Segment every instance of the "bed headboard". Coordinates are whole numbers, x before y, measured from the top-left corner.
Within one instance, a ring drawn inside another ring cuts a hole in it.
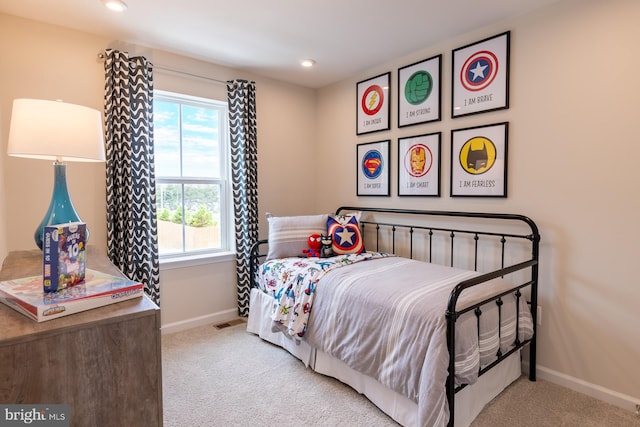
[[[533,280],[537,280],[537,265],[540,235],[535,222],[526,216],[517,214],[401,209],[344,206],[336,209],[336,214],[360,212],[360,224],[367,250],[392,253],[399,256],[482,272],[490,272],[533,260],[536,265],[532,268]],[[267,240],[258,240],[251,249],[251,276],[253,280],[258,266],[266,257]]]
[[[337,209],[336,213],[362,212],[360,222],[367,250],[392,253],[400,256],[478,271],[490,271],[531,258],[538,258],[538,243],[540,238],[538,228],[534,221],[523,215],[494,213],[396,209],[386,208],[352,207],[346,206]]]

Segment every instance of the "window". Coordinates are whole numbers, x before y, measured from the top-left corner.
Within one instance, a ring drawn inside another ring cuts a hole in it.
[[[162,259],[231,251],[230,201],[228,171],[228,115],[226,102],[156,91],[154,95],[154,123],[156,194],[159,252]]]

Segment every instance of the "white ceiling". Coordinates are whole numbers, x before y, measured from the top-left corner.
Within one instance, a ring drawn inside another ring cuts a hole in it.
[[[480,28],[501,20],[517,16],[560,0],[326,0],[322,1],[288,0],[257,1],[253,0],[126,0],[129,9],[119,14],[106,9],[100,0],[0,0],[0,12],[75,29],[107,37],[112,40],[160,49],[312,88],[322,87],[377,65],[422,49],[448,38]],[[304,69],[298,64],[304,58],[311,58],[318,62],[312,69]]]

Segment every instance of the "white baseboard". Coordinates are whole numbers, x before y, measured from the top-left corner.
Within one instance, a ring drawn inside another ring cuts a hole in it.
[[[236,308],[227,310],[181,321],[161,326],[161,334],[169,334],[209,324],[217,324],[227,322],[238,318],[238,313]]]
[[[559,372],[542,366],[538,365],[536,371],[536,377],[581,393],[631,412],[637,413],[640,402],[640,398],[631,396],[611,390],[606,388]],[[528,362],[522,366],[528,373]]]

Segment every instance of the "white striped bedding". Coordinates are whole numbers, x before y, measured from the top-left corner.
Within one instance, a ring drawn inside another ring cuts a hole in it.
[[[447,425],[448,409],[445,394],[448,361],[445,312],[449,295],[455,285],[479,273],[397,257],[371,259],[325,272],[317,283],[314,302],[304,339],[312,346],[342,361],[355,370],[376,379],[382,384],[418,403],[420,424],[431,426]],[[515,297],[511,294],[502,298],[500,339],[497,326],[498,308],[494,302],[481,307],[480,336],[478,340],[477,321],[473,312],[465,313],[456,324],[456,382],[470,384],[477,382],[478,368],[493,361],[499,344],[503,352],[507,352],[514,342],[516,320]],[[512,286],[500,278],[462,293],[458,308],[484,299],[488,292],[495,294]],[[531,338],[533,330],[530,315],[526,302],[521,297],[519,323],[521,340]]]

